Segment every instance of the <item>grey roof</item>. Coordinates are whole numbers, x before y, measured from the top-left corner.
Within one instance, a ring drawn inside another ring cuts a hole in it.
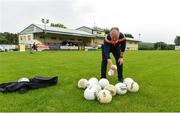
[[[85,28],[96,31],[105,31],[103,29],[98,27],[92,27],[94,28],[91,27],[83,26],[75,29],[77,30],[81,28]]]
[[[36,24],[31,24],[30,27],[32,25],[36,27],[37,27],[43,31],[46,31],[48,33],[53,33],[67,35],[81,36],[88,37],[94,37],[96,36],[89,33],[83,31],[71,29],[57,28],[59,27],[46,26],[46,30],[44,25]],[[35,33],[34,31],[33,33]]]
[[[88,33],[84,31],[79,30],[75,29],[77,30],[72,29],[68,29],[60,28],[56,27],[46,26],[46,30],[45,31],[45,26],[44,25],[36,24],[32,24],[29,26],[34,26],[42,30],[38,31],[32,31],[32,33],[34,33],[46,31],[48,33],[53,33],[67,35],[81,36],[84,37],[93,37],[94,38],[98,36],[96,35],[95,35]],[[135,41],[139,42],[140,41],[135,39],[129,38],[125,38],[130,41]],[[20,32],[20,34],[29,27],[28,25],[28,27],[24,29],[24,30]],[[106,36],[99,36],[103,38],[104,37]],[[87,26],[83,26],[81,27],[85,27]],[[90,27],[89,29],[91,29]]]
[[[126,40],[131,41],[139,42],[141,41],[136,39],[130,38],[126,38]]]
[[[91,34],[84,31],[71,29],[67,29],[56,27],[46,26],[46,32],[52,33],[56,33],[70,35],[82,36],[91,37],[95,37],[96,35]],[[36,26],[42,29],[43,30],[45,30],[45,26],[43,25],[37,24],[33,24]],[[130,38],[126,38],[126,40],[132,41],[136,41],[139,42],[139,40],[134,39]],[[87,27],[87,28],[92,29],[94,28]],[[101,36],[104,37],[106,36]],[[86,27],[85,25],[84,27]]]

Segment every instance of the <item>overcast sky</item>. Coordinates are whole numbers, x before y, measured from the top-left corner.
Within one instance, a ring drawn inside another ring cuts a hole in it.
[[[180,35],[180,10],[179,3],[180,5],[180,0],[0,0],[0,32],[12,32],[16,33],[19,32],[29,25],[33,23],[37,24],[41,24],[41,18],[47,18],[53,23],[62,23],[69,28],[73,29],[77,28],[81,26],[87,26],[91,27],[95,25],[101,27],[106,28],[110,28],[116,26],[120,28],[121,32],[130,33],[134,35],[136,39],[139,39],[138,34],[142,34],[140,40],[147,42],[152,42],[163,41],[167,43],[173,43],[174,39],[176,35]]]

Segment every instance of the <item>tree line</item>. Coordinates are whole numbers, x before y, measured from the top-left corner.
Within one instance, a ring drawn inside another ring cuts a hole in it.
[[[174,43],[176,44],[167,44],[164,42],[149,43],[141,42],[139,44],[139,50],[174,50],[175,48],[175,46],[180,46],[180,36],[176,36],[174,40]]]
[[[139,44],[139,50],[174,50],[175,48],[175,46],[180,46],[180,36],[176,36],[174,41],[175,45],[173,44],[167,44],[164,42],[149,43],[141,42]],[[14,33],[5,32],[3,33],[0,32],[0,44],[18,44],[18,34]],[[60,23],[51,23],[50,26],[55,27],[63,28],[67,28],[66,26]],[[124,37],[133,38],[135,37],[133,35],[129,33],[125,33],[124,35],[126,36]],[[110,29],[106,28],[104,30],[105,34],[108,34],[110,31]]]
[[[0,44],[18,44],[18,34],[14,33],[5,32],[3,33],[0,32]]]
[[[175,49],[175,45],[173,44],[167,44],[164,42],[149,43],[140,42],[139,45],[139,50],[174,50]]]

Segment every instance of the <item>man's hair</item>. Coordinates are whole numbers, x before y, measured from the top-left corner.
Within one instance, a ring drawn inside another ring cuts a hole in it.
[[[117,30],[119,33],[119,28],[117,27],[112,27],[110,30],[110,31],[115,30]]]

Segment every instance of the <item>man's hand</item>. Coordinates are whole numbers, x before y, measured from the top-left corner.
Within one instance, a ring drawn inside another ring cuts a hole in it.
[[[119,58],[118,61],[119,65],[122,65],[123,63],[123,58]]]
[[[108,64],[111,66],[113,65],[113,64],[111,59],[107,59]]]
[[[111,69],[116,70],[117,69],[116,65],[113,64],[111,59],[108,59],[107,61]]]
[[[116,65],[113,65],[112,64],[111,69],[116,70],[117,70],[117,66]]]

